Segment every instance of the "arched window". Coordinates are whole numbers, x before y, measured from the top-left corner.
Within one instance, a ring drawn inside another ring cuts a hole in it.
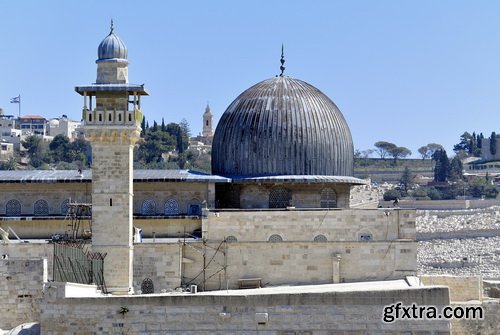
[[[188,215],[198,216],[202,214],[201,209],[200,203],[197,199],[193,199],[189,202],[188,207]]]
[[[321,234],[320,234],[316,236],[315,236],[313,241],[316,242],[327,242],[327,240],[326,236],[325,236]]]
[[[37,200],[34,204],[34,215],[37,216],[48,216],[49,214],[49,207],[47,201],[43,200]]]
[[[363,231],[358,233],[358,240],[362,242],[372,241],[373,239],[373,238],[372,234],[368,231]]]
[[[66,216],[69,210],[69,204],[70,200],[68,199],[64,200],[61,204],[61,215],[62,215]]]
[[[321,196],[320,205],[321,208],[336,208],[337,206],[337,196],[335,191],[331,188],[323,188],[321,192]]]
[[[21,203],[17,200],[9,200],[6,204],[6,215],[9,216],[17,216],[21,215]]]
[[[283,242],[283,241],[282,237],[278,234],[274,234],[269,237],[268,242],[275,243],[279,242]]]
[[[230,243],[233,242],[237,242],[237,238],[234,236],[231,235],[226,237],[226,242]]]
[[[88,116],[89,122],[92,122],[92,114],[89,112]]]
[[[165,203],[164,207],[164,211],[165,215],[178,215],[179,213],[179,206],[176,200],[174,199],[168,199]]]
[[[151,199],[146,199],[148,200],[144,200],[141,207],[141,214],[144,215],[156,215],[156,203],[155,201]]]
[[[283,187],[275,187],[270,191],[269,198],[269,208],[285,208],[289,206],[291,204],[292,196],[291,192],[287,189]]]

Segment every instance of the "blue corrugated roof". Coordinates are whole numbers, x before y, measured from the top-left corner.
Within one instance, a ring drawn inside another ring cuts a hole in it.
[[[190,170],[134,170],[134,182],[187,182],[220,183],[239,182],[243,183],[260,182],[301,183],[336,183],[355,184],[359,185],[368,184],[366,180],[348,176],[299,175],[259,176],[261,177],[234,177],[230,178],[216,175],[212,175]],[[17,170],[15,171],[0,171],[0,183],[65,183],[92,182],[92,170],[83,170],[81,174],[76,170]]]
[[[233,182],[261,182],[300,183],[341,183],[363,185],[370,183],[365,180],[349,176],[337,176],[315,175],[278,175],[276,176],[270,176],[248,177],[232,177]]]
[[[91,170],[83,170],[81,174],[76,170],[18,170],[16,171],[0,171],[0,183],[60,183],[91,182],[92,178],[92,174]],[[231,179],[219,176],[206,174],[189,170],[134,170],[134,181],[139,182],[206,182],[230,182]]]

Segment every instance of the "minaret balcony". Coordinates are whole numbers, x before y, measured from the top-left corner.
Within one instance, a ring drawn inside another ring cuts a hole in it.
[[[132,110],[90,110],[84,107],[82,117],[84,121],[84,126],[100,126],[104,127],[108,126],[113,127],[117,126],[134,127],[140,126],[142,119],[142,113],[140,109],[136,108]]]

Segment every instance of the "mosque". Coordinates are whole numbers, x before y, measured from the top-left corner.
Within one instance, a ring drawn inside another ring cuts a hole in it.
[[[322,296],[275,292],[289,309],[276,310],[281,313],[310,306],[312,315],[324,315],[325,320],[336,316],[325,313],[321,306],[328,300],[328,310],[348,315],[350,303],[373,315],[370,327],[379,327],[379,309],[388,300],[442,304],[447,303],[447,289],[408,288],[408,277],[416,275],[415,211],[410,209],[359,209],[350,207],[350,189],[367,182],[353,177],[353,142],[349,128],[339,108],[321,91],[308,83],[285,75],[283,55],[280,74],[255,84],[236,97],[223,114],[213,135],[212,152],[212,175],[186,170],[133,170],[133,148],[140,138],[141,100],[148,95],[146,87],[128,82],[128,49],[112,28],[98,47],[97,78],[94,84],[76,86],[75,91],[83,97],[82,117],[86,139],[92,143],[93,169],[81,171],[0,171],[0,226],[5,232],[15,231],[21,241],[30,239],[30,243],[3,243],[0,251],[11,259],[44,259],[44,279],[97,285],[102,292],[116,296],[141,297],[146,293],[193,292],[268,287],[362,282],[391,281],[389,293],[369,295],[364,291],[345,296],[335,293]],[[163,317],[166,305],[180,309],[173,312],[181,320],[188,305],[192,314],[201,305],[199,317],[207,324],[230,325],[233,320],[252,323],[264,330],[268,321],[267,298],[250,299],[200,295],[196,303],[169,297],[145,300],[93,300],[79,293],[73,299],[59,300],[50,294],[52,286],[44,283],[44,303],[38,307],[43,326],[54,331],[49,334],[66,333],[71,326],[89,329],[88,316],[93,315],[97,323],[114,329],[128,325],[127,312],[136,321],[145,317],[172,325],[171,316]],[[83,254],[90,263],[79,263],[74,251],[58,254],[58,242],[49,241],[53,234],[65,235],[68,230],[68,213],[76,206],[91,208],[91,226],[83,223],[90,215],[82,216],[81,224],[72,227],[73,237],[83,237],[86,229],[91,229],[91,243],[61,243],[64,248],[84,249]],[[429,326],[414,326],[420,330],[441,330],[448,335],[449,322],[443,321]],[[56,325],[69,310],[73,311],[71,324]],[[113,318],[118,305],[124,321],[105,321]],[[249,319],[234,316],[249,312],[256,314]],[[129,332],[141,333],[142,326]],[[206,319],[220,308],[213,319]],[[379,283],[369,287],[386,287]],[[141,228],[143,240],[137,237]],[[153,310],[161,312],[151,316]]]
[[[165,244],[165,248],[173,247],[178,258],[178,242],[180,237],[185,245],[227,242],[226,262],[230,262],[233,248],[241,257],[236,264],[226,263],[223,280],[191,281],[189,274],[203,268],[196,256],[184,261],[183,268],[167,280],[155,273],[155,285],[164,289],[195,283],[206,289],[220,288],[222,281],[234,288],[247,277],[260,278],[267,283],[312,283],[372,280],[403,277],[416,272],[415,220],[413,211],[367,210],[350,209],[350,188],[367,182],[353,177],[353,142],[349,128],[339,108],[322,92],[306,82],[286,76],[283,54],[281,60],[281,74],[254,85],[240,94],[229,106],[222,116],[213,135],[211,175],[185,170],[133,170],[133,149],[140,136],[140,125],[142,120],[141,99],[148,95],[145,86],[128,82],[127,47],[112,29],[98,47],[97,76],[95,84],[76,86],[74,90],[84,98],[82,115],[86,139],[90,141],[93,149],[93,163],[91,171],[0,171],[0,227],[6,230],[10,227],[22,238],[48,239],[55,233],[63,236],[68,230],[67,214],[71,203],[91,204],[91,228],[81,224],[76,236],[83,235],[85,229],[92,229],[92,249],[107,254],[104,268],[106,282],[111,292],[133,292],[142,280],[134,272],[134,250],[147,246],[133,243],[133,227],[142,229],[142,237],[175,242]],[[300,272],[295,269],[299,262],[303,268]],[[212,121],[209,109],[205,119]]]

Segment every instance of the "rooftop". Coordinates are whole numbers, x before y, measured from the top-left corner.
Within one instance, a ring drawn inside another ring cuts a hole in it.
[[[21,171],[17,170],[15,171],[0,171],[0,183],[63,183],[86,182],[91,182],[92,178],[92,170],[84,170],[80,173],[76,170],[25,170]],[[232,181],[228,178],[215,175],[210,175],[199,172],[188,170],[134,170],[134,181],[139,182],[223,182],[223,183]]]
[[[342,183],[364,185],[367,181],[353,177],[347,176],[298,175],[267,176],[261,177],[239,177],[229,178],[217,175],[212,175],[190,170],[134,170],[134,182],[188,182],[219,183],[240,182],[245,183],[249,182],[290,183]],[[84,170],[80,173],[76,170],[17,170],[15,171],[0,171],[0,183],[60,183],[91,182],[92,178],[92,170]]]

